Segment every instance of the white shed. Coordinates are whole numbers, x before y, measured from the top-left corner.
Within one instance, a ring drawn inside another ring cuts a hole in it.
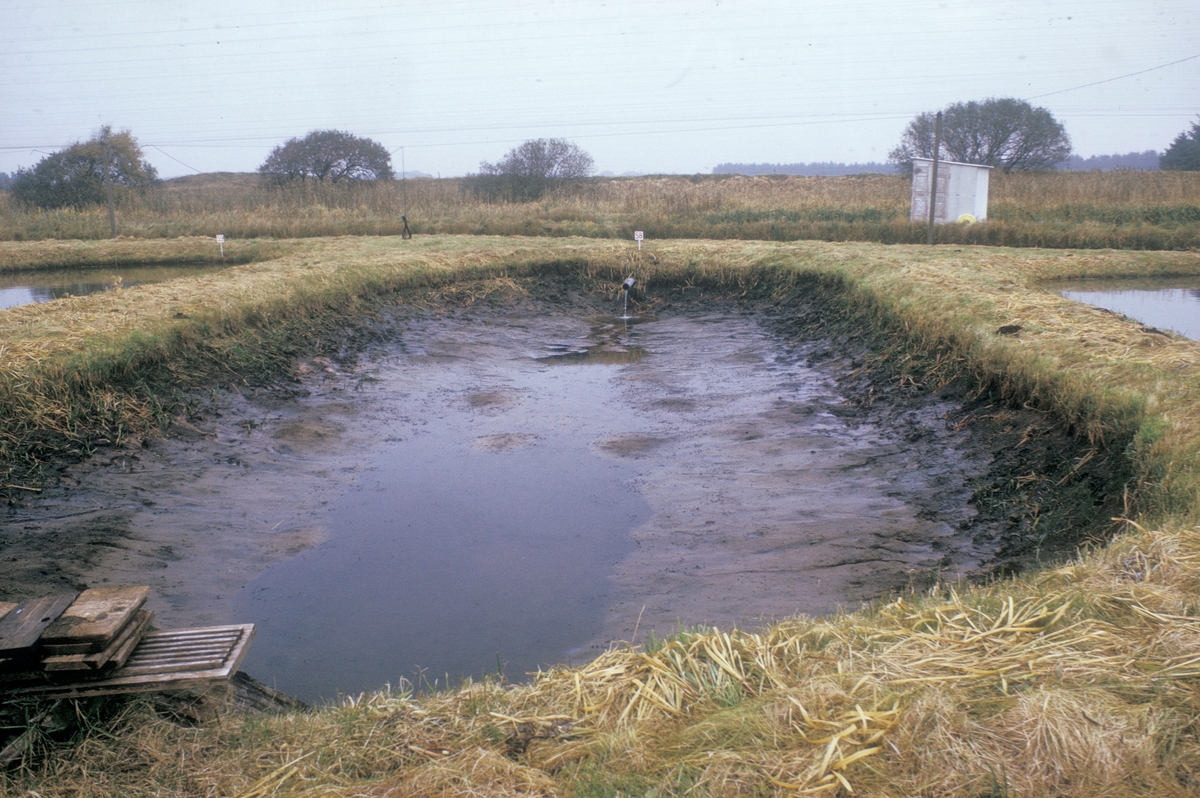
[[[934,221],[939,224],[957,221],[966,214],[978,221],[987,219],[988,186],[990,166],[938,160],[936,203]],[[930,178],[933,164],[932,159],[914,158],[910,221],[928,223],[929,213]]]

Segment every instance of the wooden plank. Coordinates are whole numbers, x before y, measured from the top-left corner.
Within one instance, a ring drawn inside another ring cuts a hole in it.
[[[138,653],[138,662],[147,664],[157,661],[170,661],[182,658],[189,658],[193,659],[211,657],[223,658],[229,644],[225,641],[219,641],[201,648],[195,647],[159,648],[148,651],[142,651]]]
[[[107,676],[66,684],[38,684],[16,687],[7,692],[12,696],[39,696],[61,698],[70,697],[75,698],[128,693],[183,689],[230,679],[240,665],[253,638],[255,628],[253,624],[198,629],[146,633],[124,667],[111,671]],[[177,671],[162,671],[159,659],[146,664],[150,672],[138,670],[142,647],[148,643],[157,647],[169,646],[173,641],[193,639],[201,632],[210,633],[215,631],[225,638],[227,645],[224,656],[216,667],[195,667],[192,660],[185,658],[176,663]]]
[[[111,647],[115,650],[102,667],[106,670],[114,670],[124,666],[151,625],[154,618],[154,611],[140,610],[131,625],[136,627],[129,635],[121,634]]]
[[[121,667],[128,659],[152,622],[154,615],[153,611],[139,610],[132,620],[103,651],[90,654],[77,654],[45,657],[42,662],[44,670],[51,673],[60,672],[74,673]]]
[[[0,620],[7,616],[9,612],[16,608],[19,604],[12,602],[0,602]]]
[[[147,646],[157,642],[164,643],[178,641],[208,639],[224,636],[232,633],[236,633],[245,628],[243,624],[224,626],[203,627],[166,631],[147,638]]]
[[[23,601],[0,621],[0,658],[18,658],[32,654],[43,632],[76,599],[77,593],[65,593]]]
[[[98,652],[106,648],[133,618],[149,596],[149,586],[94,588],[83,591],[76,599],[42,634],[42,643],[48,653],[58,655]]]

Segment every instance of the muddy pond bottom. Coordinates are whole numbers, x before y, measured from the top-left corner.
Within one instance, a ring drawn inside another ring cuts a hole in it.
[[[634,320],[551,313],[533,316],[457,311],[407,319],[397,343],[360,373],[353,396],[359,475],[351,488],[328,504],[326,540],[264,570],[238,593],[229,617],[259,624],[244,670],[304,700],[322,700],[407,681],[426,688],[502,672],[509,680],[557,663],[582,664],[610,644],[669,634],[680,625],[750,626],[799,613],[820,614],[886,593],[930,573],[967,574],[986,556],[954,531],[970,515],[968,479],[980,469],[931,411],[928,433],[905,438],[846,411],[829,368],[809,367],[805,345],[787,343],[749,313],[698,314]]]

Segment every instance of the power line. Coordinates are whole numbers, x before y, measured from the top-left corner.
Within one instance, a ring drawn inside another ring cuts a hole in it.
[[[1023,98],[1026,100],[1036,99],[1068,92],[1121,80],[1138,75],[1162,69],[1182,63],[1200,58],[1200,54],[1196,54],[1182,59],[1124,75],[1069,88]]]

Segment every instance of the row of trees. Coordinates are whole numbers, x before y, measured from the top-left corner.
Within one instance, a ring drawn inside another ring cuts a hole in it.
[[[944,109],[938,158],[997,167],[1005,172],[1051,169],[1071,157],[1071,142],[1062,124],[1047,110],[1010,97],[953,104]],[[118,132],[105,125],[87,142],[78,142],[44,158],[32,169],[19,169],[14,176],[4,175],[6,186],[16,201],[43,208],[79,207],[105,202],[106,186],[139,189],[154,183],[157,173],[128,129]],[[326,182],[391,180],[394,176],[390,154],[381,143],[338,130],[319,130],[276,146],[257,171],[272,182],[315,181]],[[590,155],[564,138],[529,140],[510,150],[498,163],[481,162],[479,172],[464,179],[464,188],[489,201],[527,201],[537,199],[554,185],[591,175],[595,165]],[[891,162],[911,172],[912,159],[933,157],[936,114],[923,112],[908,124],[897,147],[889,154]],[[1200,171],[1200,123],[1193,123],[1190,130],[1180,134],[1160,158],[1161,169]]]
[[[21,169],[4,185],[18,202],[42,208],[82,207],[105,202],[107,186],[141,189],[156,181],[157,173],[128,129],[115,133],[105,125],[88,141],[78,142],[44,158],[32,169]],[[336,130],[318,130],[276,146],[257,171],[274,184],[309,181],[324,182],[382,181],[394,178],[389,151],[378,142]],[[589,175],[593,168],[592,158],[577,146],[562,139],[530,140],[513,149],[498,163],[481,162],[480,174],[467,176],[467,189],[491,199],[518,200],[536,199],[555,183]]]
[[[390,162],[390,153],[378,142],[337,130],[313,131],[303,138],[293,138],[275,148],[257,171],[277,183],[310,180],[336,182],[344,180],[386,180],[394,177]],[[591,156],[576,145],[561,138],[529,140],[512,149],[498,163],[481,162],[479,173],[466,176],[465,187],[477,195],[492,201],[527,201],[539,198],[551,187],[564,181],[589,176],[595,167]]]

